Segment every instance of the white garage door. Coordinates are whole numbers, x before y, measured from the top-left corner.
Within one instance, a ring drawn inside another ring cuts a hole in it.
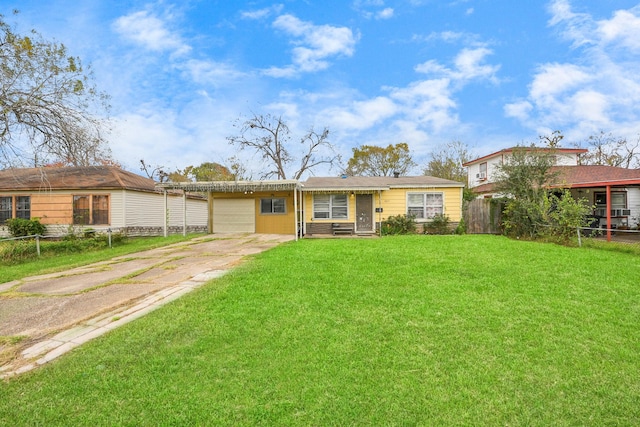
[[[246,232],[255,233],[255,201],[251,199],[214,199],[213,204],[213,233]]]

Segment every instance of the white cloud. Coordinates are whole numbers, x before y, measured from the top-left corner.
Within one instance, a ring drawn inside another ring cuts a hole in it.
[[[618,44],[622,47],[636,51],[640,50],[640,17],[634,13],[622,10],[615,13],[612,19],[598,22],[598,29],[603,43],[612,44]],[[634,12],[638,12],[637,8]]]
[[[185,70],[190,80],[198,84],[218,86],[224,83],[247,77],[246,73],[235,68],[232,64],[219,62],[191,59],[180,65],[179,67]]]
[[[465,82],[476,79],[487,79],[495,83],[497,82],[496,74],[501,67],[498,65],[489,65],[483,63],[486,57],[492,54],[492,50],[485,47],[479,47],[477,48],[463,48],[455,57],[453,62],[454,68],[449,68],[441,64],[434,60],[430,60],[416,66],[415,70],[421,73],[439,75],[449,78],[457,82]]]
[[[329,58],[340,56],[352,56],[357,39],[350,28],[325,25],[315,25],[309,22],[303,21],[292,15],[286,14],[278,17],[273,23],[274,27],[296,38],[292,43],[297,46],[293,48],[293,69],[287,66],[279,73],[279,69],[273,68],[266,72],[271,76],[290,76],[292,70],[303,72],[313,72],[329,68]]]
[[[166,51],[170,51],[175,54],[183,54],[190,51],[191,47],[184,42],[179,35],[173,33],[166,28],[165,22],[156,16],[152,15],[149,11],[139,11],[119,18],[114,22],[113,27],[115,31],[125,38],[145,47],[147,49],[161,52]]]
[[[389,19],[393,17],[394,15],[394,9],[392,8],[385,8],[377,13],[376,16],[377,19]]]
[[[270,7],[265,8],[256,10],[246,11],[241,12],[241,17],[244,19],[259,20],[264,19],[274,14],[279,14],[282,10],[284,6],[282,4],[278,4]]]
[[[345,131],[369,129],[376,124],[394,115],[398,109],[397,105],[391,100],[385,97],[378,97],[365,101],[354,102],[345,108],[330,108],[324,111],[322,114],[336,126]]]
[[[570,64],[557,64],[545,64],[541,66],[535,76],[530,88],[530,95],[536,103],[546,103],[550,98],[554,98],[574,88],[581,87],[592,79],[592,76],[588,70],[576,65]]]
[[[506,105],[504,109],[506,115],[515,118],[530,129],[539,129],[541,124],[554,129],[562,129],[566,134],[578,139],[587,137],[590,133],[600,130],[618,132],[618,129],[634,129],[634,133],[640,131],[638,119],[640,100],[640,59],[636,56],[640,46],[640,7],[615,11],[609,19],[596,20],[590,14],[573,12],[570,0],[554,0],[549,4],[550,22],[572,46],[574,59],[563,63],[548,63],[540,65],[532,79],[527,97]]]
[[[506,117],[512,117],[517,119],[521,121],[525,121],[529,119],[529,114],[533,108],[533,106],[530,102],[526,101],[517,102],[505,105],[504,109]]]

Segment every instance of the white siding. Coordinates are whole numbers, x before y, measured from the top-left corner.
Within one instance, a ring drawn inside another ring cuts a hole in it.
[[[640,226],[640,188],[627,188],[627,207],[631,210],[631,214],[629,218],[629,226]]]
[[[495,181],[498,168],[502,163],[503,159],[503,153],[499,153],[494,156],[486,159],[485,161],[468,166],[468,184],[470,188]],[[578,158],[576,154],[571,153],[556,154],[556,165],[561,166],[576,166],[578,163]],[[487,162],[487,179],[483,180],[478,177],[480,170],[480,164]],[[504,153],[504,160],[506,161],[511,154],[509,153]]]
[[[164,207],[162,194],[127,191],[123,191],[123,203],[126,207],[123,220],[125,227],[160,227],[164,225],[163,213]]]
[[[187,214],[188,224],[191,226],[208,226],[208,204],[206,200],[200,200],[188,199],[187,204]]]
[[[160,193],[150,193],[126,191],[126,227],[164,227],[164,195]],[[187,199],[187,225],[192,226],[206,226],[208,215],[207,201],[203,199]],[[167,199],[167,213],[168,225],[171,227],[179,227],[183,226],[183,221],[184,203],[182,195],[169,195]]]
[[[111,209],[110,216],[111,227],[116,228],[121,228],[126,226],[126,221],[124,205],[125,207],[125,198],[126,192],[123,190],[118,190],[111,193],[110,208]]]

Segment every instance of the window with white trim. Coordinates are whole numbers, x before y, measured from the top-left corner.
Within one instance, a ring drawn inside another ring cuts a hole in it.
[[[286,213],[286,204],[284,198],[267,198],[265,199],[261,199],[261,214],[282,214]]]
[[[444,212],[443,193],[429,192],[423,193],[407,193],[407,215],[415,217],[417,219],[430,219],[437,215],[442,215]]]
[[[317,219],[348,219],[348,196],[345,194],[315,194],[313,200],[313,216]]]

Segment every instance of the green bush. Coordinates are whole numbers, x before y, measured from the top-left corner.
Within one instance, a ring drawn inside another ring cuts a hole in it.
[[[381,235],[393,235],[414,234],[416,231],[416,224],[414,216],[400,215],[395,216],[391,216],[382,222]]]
[[[27,236],[42,235],[45,233],[46,229],[45,225],[41,224],[38,219],[33,219],[29,220],[20,218],[14,218],[12,219],[8,219],[5,223],[9,230],[10,234],[14,237],[22,237]]]
[[[37,258],[37,254],[36,241],[32,240],[23,240],[3,242],[0,245],[0,264],[7,265],[11,265],[30,259]]]
[[[429,223],[426,223],[424,227],[425,231],[425,234],[436,234],[440,235],[447,234],[452,234],[452,230],[450,227],[450,220],[448,216],[441,214],[436,214]]]
[[[455,234],[459,235],[466,234],[467,230],[466,222],[465,222],[464,218],[461,218],[455,230]]]

